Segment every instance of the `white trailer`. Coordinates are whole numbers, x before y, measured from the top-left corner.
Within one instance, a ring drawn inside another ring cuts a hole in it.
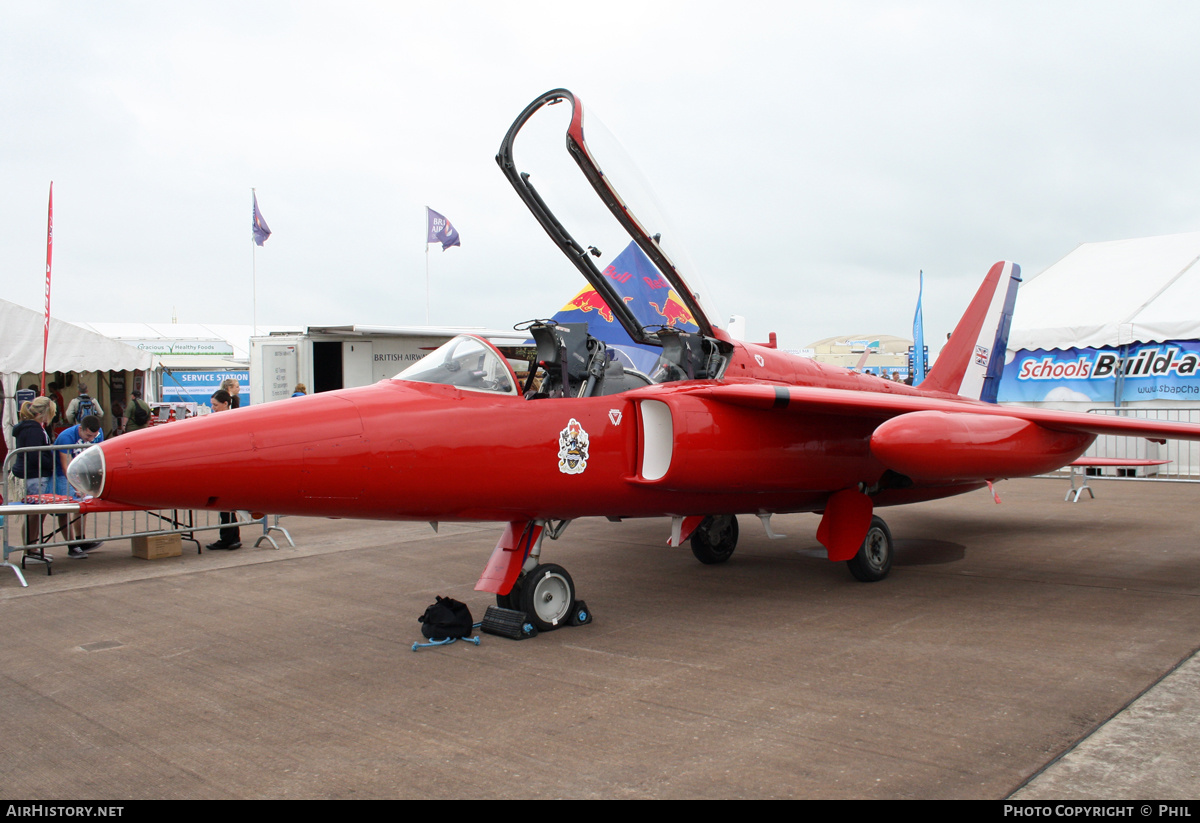
[[[529,338],[526,333],[477,327],[438,327],[428,326],[394,327],[350,325],[346,326],[310,326],[303,332],[278,332],[250,339],[250,401],[252,405],[290,397],[298,383],[304,384],[308,394],[371,384],[395,375],[456,335],[464,333],[480,334],[496,342],[520,343]]]

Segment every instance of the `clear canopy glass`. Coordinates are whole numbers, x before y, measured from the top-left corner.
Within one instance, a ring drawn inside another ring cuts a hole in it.
[[[395,379],[415,382],[451,385],[465,390],[517,395],[517,383],[515,375],[507,361],[497,349],[485,340],[471,335],[458,335],[398,374]]]
[[[684,322],[697,326],[702,334],[711,334],[711,318],[718,316],[685,280],[699,279],[693,263],[682,247],[682,235],[669,224],[648,183],[611,132],[566,89],[550,91],[531,103],[508,131],[498,158],[511,183],[549,234],[593,286],[635,343],[658,345],[644,330]],[[627,250],[631,240],[643,251],[652,274],[646,273],[646,284],[656,291],[653,304],[627,293],[619,271],[600,268]],[[580,185],[581,170],[588,185]]]

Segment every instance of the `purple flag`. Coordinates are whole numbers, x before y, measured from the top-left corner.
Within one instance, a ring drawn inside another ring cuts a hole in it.
[[[443,252],[452,246],[461,246],[459,234],[445,217],[437,212],[427,207],[427,243],[441,243]]]
[[[256,194],[253,194],[253,223],[252,228],[254,241],[258,246],[262,246],[272,233],[262,217],[257,201]]]

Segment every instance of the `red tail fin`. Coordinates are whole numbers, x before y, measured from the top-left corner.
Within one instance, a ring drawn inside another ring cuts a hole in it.
[[[928,375],[920,385],[922,389],[945,392],[995,403],[999,380],[1003,367],[1017,287],[1021,280],[1019,265],[1002,261],[993,265]]]

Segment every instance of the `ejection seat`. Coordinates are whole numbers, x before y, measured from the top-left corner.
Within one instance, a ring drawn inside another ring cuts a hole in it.
[[[622,363],[614,359],[609,361],[605,370],[603,379],[592,396],[606,396],[613,395],[636,388],[652,385],[652,381],[645,375],[638,371],[625,368]]]
[[[528,327],[536,346],[536,361],[525,384],[524,392],[527,399],[566,397],[584,397],[602,394],[601,387],[606,378],[608,359],[604,344],[587,333],[587,323],[559,324],[549,321],[536,321]],[[539,368],[545,373],[539,389],[533,390],[534,377]]]
[[[658,383],[686,380],[717,378],[723,359],[715,342],[697,333],[687,332],[671,327],[663,327],[655,333],[662,345],[663,350],[656,373],[652,377]]]

